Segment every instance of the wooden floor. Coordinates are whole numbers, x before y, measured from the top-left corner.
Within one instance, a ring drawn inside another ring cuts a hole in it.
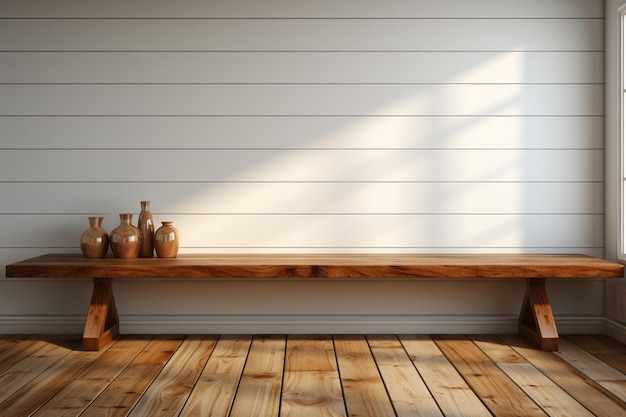
[[[604,336],[563,336],[559,352],[545,352],[534,349],[518,336],[442,336],[410,335],[260,336],[135,335],[123,337],[99,352],[82,351],[77,337],[48,336],[0,336],[0,415],[4,417],[125,416],[232,416],[252,417],[275,416],[508,416],[626,416],[626,346]]]

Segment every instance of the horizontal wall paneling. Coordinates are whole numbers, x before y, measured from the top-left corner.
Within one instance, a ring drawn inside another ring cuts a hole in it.
[[[50,116],[61,115],[128,115],[191,116],[215,115],[246,116],[254,115],[273,116],[287,115],[294,116],[350,116],[354,115],[419,116],[599,116],[603,114],[604,93],[602,84],[590,84],[502,85],[480,84],[461,85],[439,84],[383,85],[379,84],[353,85],[313,85],[291,84],[266,85],[251,84],[171,85],[15,85],[0,85],[0,96],[8,98],[0,102],[0,115],[45,115]]]
[[[88,227],[87,215],[104,215],[107,231],[119,224],[118,213],[139,211],[139,200],[150,200],[156,222],[172,219],[182,233],[182,252],[243,252],[568,253],[603,255],[604,109],[604,2],[600,0],[491,0],[289,1],[219,0],[215,1],[115,0],[105,2],[24,0],[0,1],[0,260],[4,264],[48,252],[79,252],[79,234]],[[406,284],[380,283],[346,289],[340,281],[328,287],[311,282],[308,289],[285,282],[237,293],[238,283],[185,283],[171,282],[120,283],[117,293],[121,315],[135,320],[135,330],[151,324],[176,331],[181,321],[203,329],[202,320],[220,320],[224,324],[259,321],[264,331],[281,332],[292,316],[316,330],[351,330],[352,323],[371,323],[373,313],[394,314],[404,332],[438,314],[476,318],[486,324],[517,313],[524,283],[457,283],[455,289],[436,281]],[[0,331],[19,328],[65,331],[86,308],[88,286],[67,280],[55,283],[1,279]],[[596,315],[603,311],[602,281],[593,286],[573,280],[567,290],[556,286],[555,314]],[[320,300],[336,297],[342,303],[328,314],[319,312]],[[37,309],[23,303],[23,293],[35,294]],[[153,300],[167,299],[165,310],[156,308]]]
[[[230,248],[233,252],[252,247],[274,248],[277,252],[284,248],[312,248],[319,251],[325,248],[330,251],[341,252],[343,248],[412,248],[423,252],[433,248],[482,248],[487,251],[492,248],[525,249],[532,252],[534,248],[569,247],[574,251],[579,247],[603,247],[603,215],[468,215],[388,215],[384,214],[342,215],[329,215],[309,214],[303,215],[267,214],[239,215],[235,214],[221,215],[170,215],[160,220],[172,220],[181,232],[181,245],[204,252],[217,248]],[[78,247],[80,233],[88,226],[85,218],[73,215],[0,215],[0,229],[14,238],[4,244],[13,247],[58,247],[71,248]],[[118,225],[119,221],[109,216],[106,225],[109,230]],[[546,229],[559,232],[545,233]]]
[[[5,196],[0,202],[0,214],[45,214],[73,214],[85,216],[100,213],[110,216],[125,211],[139,211],[138,198],[151,199],[152,212],[160,217],[172,214],[299,214],[449,214],[603,214],[603,182],[594,182],[529,182],[509,183],[483,182],[479,183],[388,182],[294,182],[240,182],[218,183],[152,182],[139,184],[131,182],[76,183],[38,182],[0,183],[0,195]]]
[[[202,17],[209,18],[269,18],[273,17],[284,18],[394,18],[401,17],[440,18],[444,17],[465,18],[581,18],[602,18],[604,14],[603,0],[527,0],[523,1],[479,0],[447,0],[443,3],[439,0],[422,0],[418,1],[388,0],[383,3],[376,0],[344,0],[340,2],[332,0],[319,0],[312,2],[305,0],[271,1],[259,2],[255,0],[213,0],[209,2],[200,2],[193,0],[178,0],[175,4],[168,0],[151,0],[148,7],[144,0],[110,0],[106,2],[86,2],[82,0],[63,0],[64,8],[52,4],[47,0],[5,0],[0,8],[0,17],[21,18],[27,17],[48,18],[69,17],[88,18],[92,17],[107,18],[117,17],[174,18]]]
[[[106,150],[5,150],[0,153],[0,175],[4,181],[90,182],[133,181],[181,182],[198,181],[244,181],[248,182],[271,181],[285,182],[338,181],[380,182],[384,181],[423,182],[460,182],[575,181],[603,181],[603,150],[597,150],[427,150],[393,150],[383,149],[347,150]],[[175,161],[185,161],[181,165]]]
[[[502,117],[494,116],[396,116],[368,116],[322,117],[293,116],[289,117],[258,117],[250,116],[228,117],[23,117],[0,117],[0,129],[3,133],[2,149],[190,149],[438,149],[603,149],[604,118],[600,116],[529,117],[519,116]]]
[[[542,52],[525,51],[471,52],[292,52],[23,52],[0,52],[0,83],[122,83],[126,84],[175,83],[341,83],[351,84],[370,83],[468,84],[593,83],[603,83],[603,66],[594,64],[603,59],[603,52],[564,52],[560,51]]]
[[[602,51],[604,43],[603,34],[603,19],[357,19],[328,19],[44,19],[6,19],[0,26],[0,51],[262,51],[492,51],[528,50],[533,51]],[[506,33],[506,36],[493,36],[494,33]]]

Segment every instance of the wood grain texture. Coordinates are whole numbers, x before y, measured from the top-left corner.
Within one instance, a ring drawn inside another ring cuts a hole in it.
[[[43,348],[46,343],[40,340],[26,338],[25,340],[19,340],[15,339],[11,344],[8,340],[4,343],[0,352],[0,374],[4,372],[22,359],[28,357],[38,350]],[[9,337],[8,335],[3,337]]]
[[[347,412],[349,416],[362,417],[395,417],[394,408],[388,396],[384,385],[369,347],[365,338],[359,335],[342,335],[334,337],[336,354],[343,388]]]
[[[252,336],[230,335],[223,335],[219,340],[214,350],[187,401],[180,417],[193,417],[204,415],[218,417],[227,417],[233,403],[252,341]]]
[[[531,365],[527,363],[519,363],[515,364],[510,363],[499,365],[503,372],[507,374],[523,391],[549,415],[555,417],[559,416],[594,417],[589,411],[543,374]]]
[[[610,365],[574,344],[568,340],[564,340],[561,344],[559,351],[555,353],[573,366],[586,376],[595,380],[604,388],[626,403],[626,374],[616,370]]]
[[[524,417],[536,417],[547,416],[535,403],[528,398],[518,386],[514,383],[492,362],[486,356],[476,345],[466,338],[458,337],[459,338],[434,339],[437,345],[461,374],[473,390],[494,415],[500,415]],[[500,392],[494,397],[493,392]]]
[[[622,350],[620,351],[619,347],[624,347],[618,344],[617,346],[607,343],[606,338],[601,335],[568,335],[566,339],[582,348],[586,351],[610,365],[622,373],[626,375],[626,353]]]
[[[228,417],[247,417],[251,416],[266,417],[276,417],[280,408],[280,398],[282,386],[286,340],[286,336],[266,336],[253,339],[248,356],[249,358],[243,371],[238,389],[239,394],[235,399]]]
[[[94,278],[94,288],[84,332],[84,345],[87,350],[97,350],[117,335],[119,324],[112,289],[112,278],[150,278],[167,277],[196,278],[239,278],[264,279],[297,278],[301,279],[320,278],[344,279],[348,278],[397,279],[436,278],[527,278],[527,288],[519,320],[520,332],[529,337],[544,350],[558,350],[558,334],[545,288],[546,277],[557,278],[593,278],[623,276],[623,266],[600,259],[578,255],[367,255],[363,254],[343,255],[184,255],[178,258],[100,259],[86,259],[82,255],[62,254],[50,254],[6,266],[7,277]]]
[[[112,286],[112,279],[94,278],[92,283],[94,283],[91,301],[88,312],[83,334],[83,345],[86,350],[98,350],[119,334],[119,319],[116,307]]]
[[[302,335],[300,336],[290,336],[287,342],[284,377],[281,399],[280,417],[341,417],[346,415],[342,390],[334,351],[333,340],[331,336],[312,336]]]
[[[427,387],[397,337],[393,335],[368,335],[367,340],[392,402],[397,416],[402,417],[444,417],[437,404],[433,399]]]
[[[76,349],[80,345],[76,338],[64,341],[59,340],[61,346],[56,346],[59,355],[52,365],[46,368],[46,372],[38,375],[16,391],[9,397],[0,402],[0,414],[4,417],[21,417],[30,415],[37,410],[40,404],[44,403],[53,397],[71,381],[79,375],[95,360],[101,355],[103,351],[95,352],[83,352]]]
[[[128,417],[138,417],[149,416],[154,417],[177,416],[181,411],[187,400],[189,395],[214,348],[218,337],[197,335],[186,338],[147,390],[130,413]]]
[[[469,338],[537,404],[551,417],[592,417],[593,415],[573,397],[530,363],[510,346],[502,342],[498,335],[476,335]]]
[[[35,417],[76,417],[86,409],[91,403],[124,369],[146,346],[151,337],[139,336],[127,336],[117,342],[105,351],[81,374],[72,380],[49,401],[32,416]]]
[[[418,278],[605,278],[623,277],[623,265],[592,257],[577,255],[484,254],[466,255],[356,254],[340,255],[336,254],[318,255],[294,254],[262,254],[182,255],[174,259],[144,258],[128,260],[111,258],[99,260],[87,259],[78,254],[49,254],[5,266],[7,277],[82,278],[153,278],[157,277],[214,278]]]
[[[46,369],[27,371],[40,355],[37,351],[17,357],[0,374],[0,381],[15,375],[15,370],[22,369],[27,373],[29,382],[0,403],[2,417],[53,417],[159,415],[228,417],[234,402],[246,417],[261,415],[274,417],[311,416],[437,416],[474,417],[509,416],[520,410],[488,411],[478,397],[490,404],[534,402],[552,417],[622,416],[626,410],[626,403],[599,384],[615,377],[616,368],[593,365],[594,372],[587,377],[570,365],[583,356],[560,357],[554,352],[527,351],[523,340],[515,337],[507,344],[500,335],[478,335],[463,339],[457,336],[401,335],[299,335],[271,336],[257,335],[183,336],[161,335],[130,336],[109,345],[101,352],[86,352],[78,348],[80,340],[32,335],[27,339],[36,341],[43,353],[62,348],[66,354],[41,359],[49,365]],[[593,351],[581,350],[595,357],[592,351],[621,352],[625,345],[612,339],[594,337]],[[6,335],[2,340],[18,346],[23,340]],[[251,406],[246,414],[243,405],[260,404],[260,415]],[[520,386],[511,399],[511,384]],[[475,392],[465,383],[466,379],[479,389]],[[454,344],[454,349],[441,348],[437,345]],[[509,381],[503,387],[499,382],[508,377]],[[275,405],[264,408],[262,403]]]
[[[445,416],[491,417],[492,415],[479,398],[468,385],[461,374],[457,371],[449,360],[430,337],[423,335],[401,335],[400,339],[409,356],[428,387],[433,397]]]
[[[527,280],[527,285],[518,322],[519,332],[534,341],[545,350],[558,350],[558,333],[545,285],[546,278],[539,278],[541,279]]]
[[[0,403],[9,398],[34,379],[38,375],[53,364],[61,359],[71,352],[69,348],[52,344],[47,344],[37,351],[36,355],[32,355],[20,362],[16,367],[12,367],[5,371],[0,379]]]
[[[518,336],[502,335],[502,339],[528,360],[532,365],[543,373],[573,397],[596,416],[601,417],[612,417],[624,414],[626,410],[626,403],[613,396],[610,392],[602,387],[599,383],[577,371],[572,365],[552,353],[537,350],[532,348],[527,341]],[[614,401],[599,401],[599,397],[613,397]]]
[[[80,416],[89,417],[99,417],[103,415],[110,417],[125,417],[133,407],[143,396],[145,391],[182,343],[182,337],[171,335],[154,338],[134,359],[114,381],[99,395],[85,412]]]

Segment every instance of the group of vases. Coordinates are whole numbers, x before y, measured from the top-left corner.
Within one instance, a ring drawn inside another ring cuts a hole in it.
[[[179,247],[179,231],[173,226],[171,221],[163,221],[161,226],[155,231],[154,224],[149,201],[142,201],[137,227],[132,224],[133,214],[127,213],[120,214],[120,225],[111,231],[110,236],[101,226],[103,217],[88,217],[90,227],[81,234],[80,241],[82,254],[87,258],[105,258],[109,245],[115,258],[129,259],[141,257],[153,257],[155,252],[158,257],[165,258],[176,258]]]

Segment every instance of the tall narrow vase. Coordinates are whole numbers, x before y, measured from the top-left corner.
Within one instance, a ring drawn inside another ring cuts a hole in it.
[[[154,257],[154,235],[155,229],[152,215],[150,211],[150,201],[141,201],[141,210],[138,221],[138,227],[142,234],[142,247],[140,255],[142,257]]]
[[[120,225],[111,231],[110,238],[110,243],[113,254],[118,258],[130,259],[131,258],[138,258],[142,247],[142,238],[141,231],[136,227],[132,225],[132,214],[120,214]]]
[[[171,221],[163,221],[161,226],[155,233],[155,248],[158,257],[165,258],[175,258],[177,255],[179,247],[179,233],[176,227],[173,226]]]
[[[81,234],[80,243],[81,251],[86,258],[103,258],[106,254],[109,244],[109,237],[106,232],[101,226],[104,217],[88,217],[90,227]]]

